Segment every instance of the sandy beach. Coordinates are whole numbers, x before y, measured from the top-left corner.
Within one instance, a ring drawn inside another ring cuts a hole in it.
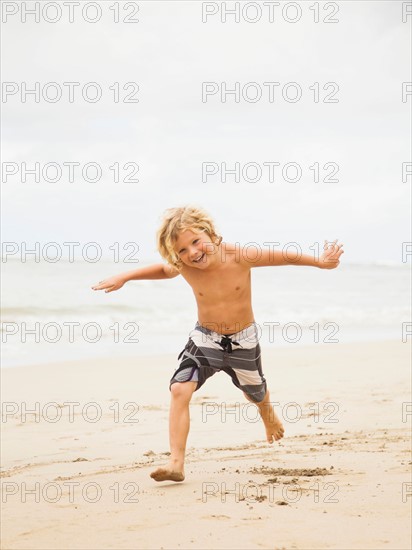
[[[248,404],[224,373],[217,373],[192,399],[185,482],[155,483],[148,474],[168,459],[168,381],[176,363],[176,355],[140,356],[124,359],[111,358],[9,368],[2,371],[2,549],[174,549],[178,548],[255,549],[409,549],[411,533],[410,518],[412,497],[410,439],[412,408],[410,401],[410,344],[392,341],[263,350],[263,367],[275,409],[282,418],[286,432],[280,443],[268,444],[254,404]]]

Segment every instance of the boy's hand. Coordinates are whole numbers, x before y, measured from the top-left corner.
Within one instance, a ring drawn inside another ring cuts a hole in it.
[[[101,281],[97,284],[91,287],[94,290],[102,290],[104,289],[106,293],[116,290],[120,289],[125,283],[126,281],[122,276],[118,275],[109,278],[105,280]]]
[[[325,241],[323,254],[319,257],[319,267],[325,269],[332,269],[336,268],[339,264],[339,257],[345,252],[342,248],[344,244],[338,244],[337,239],[332,243],[328,244],[326,240]]]

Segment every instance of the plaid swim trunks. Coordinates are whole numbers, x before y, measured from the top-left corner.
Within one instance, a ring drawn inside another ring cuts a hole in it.
[[[202,326],[197,322],[194,329],[190,332],[188,342],[178,357],[180,362],[170,381],[169,390],[173,383],[190,381],[197,382],[196,391],[204,384],[206,380],[219,371],[225,371],[232,379],[233,384],[244,392],[255,402],[259,402],[263,400],[266,393],[267,385],[261,368],[261,353],[256,322],[241,331],[230,335],[224,335],[213,331]]]

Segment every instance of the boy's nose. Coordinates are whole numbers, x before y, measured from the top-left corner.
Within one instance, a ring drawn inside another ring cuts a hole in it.
[[[194,247],[190,250],[190,256],[192,260],[197,258],[201,253],[202,252],[198,249]]]

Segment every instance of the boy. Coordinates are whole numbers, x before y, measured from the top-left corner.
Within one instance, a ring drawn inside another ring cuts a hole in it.
[[[282,424],[270,405],[270,399],[261,365],[259,341],[251,303],[251,267],[297,265],[333,269],[339,265],[339,257],[343,253],[342,244],[337,244],[337,240],[328,247],[325,240],[324,252],[318,260],[307,254],[291,260],[278,251],[265,250],[249,245],[242,250],[239,246],[222,242],[209,215],[200,208],[187,206],[167,210],[157,234],[158,251],[168,264],[156,264],[112,277],[97,284],[91,289],[109,292],[120,289],[126,282],[132,280],[173,278],[181,275],[193,289],[198,306],[198,321],[189,335],[189,340],[179,356],[180,363],[170,382],[171,399],[169,423],[170,448],[171,454],[169,464],[150,473],[155,481],[183,481],[185,449],[189,428],[189,405],[193,392],[200,388],[209,377],[221,370],[227,373],[238,388],[242,390],[246,398],[257,405],[266,429],[267,442],[271,443],[283,437],[284,431]]]

